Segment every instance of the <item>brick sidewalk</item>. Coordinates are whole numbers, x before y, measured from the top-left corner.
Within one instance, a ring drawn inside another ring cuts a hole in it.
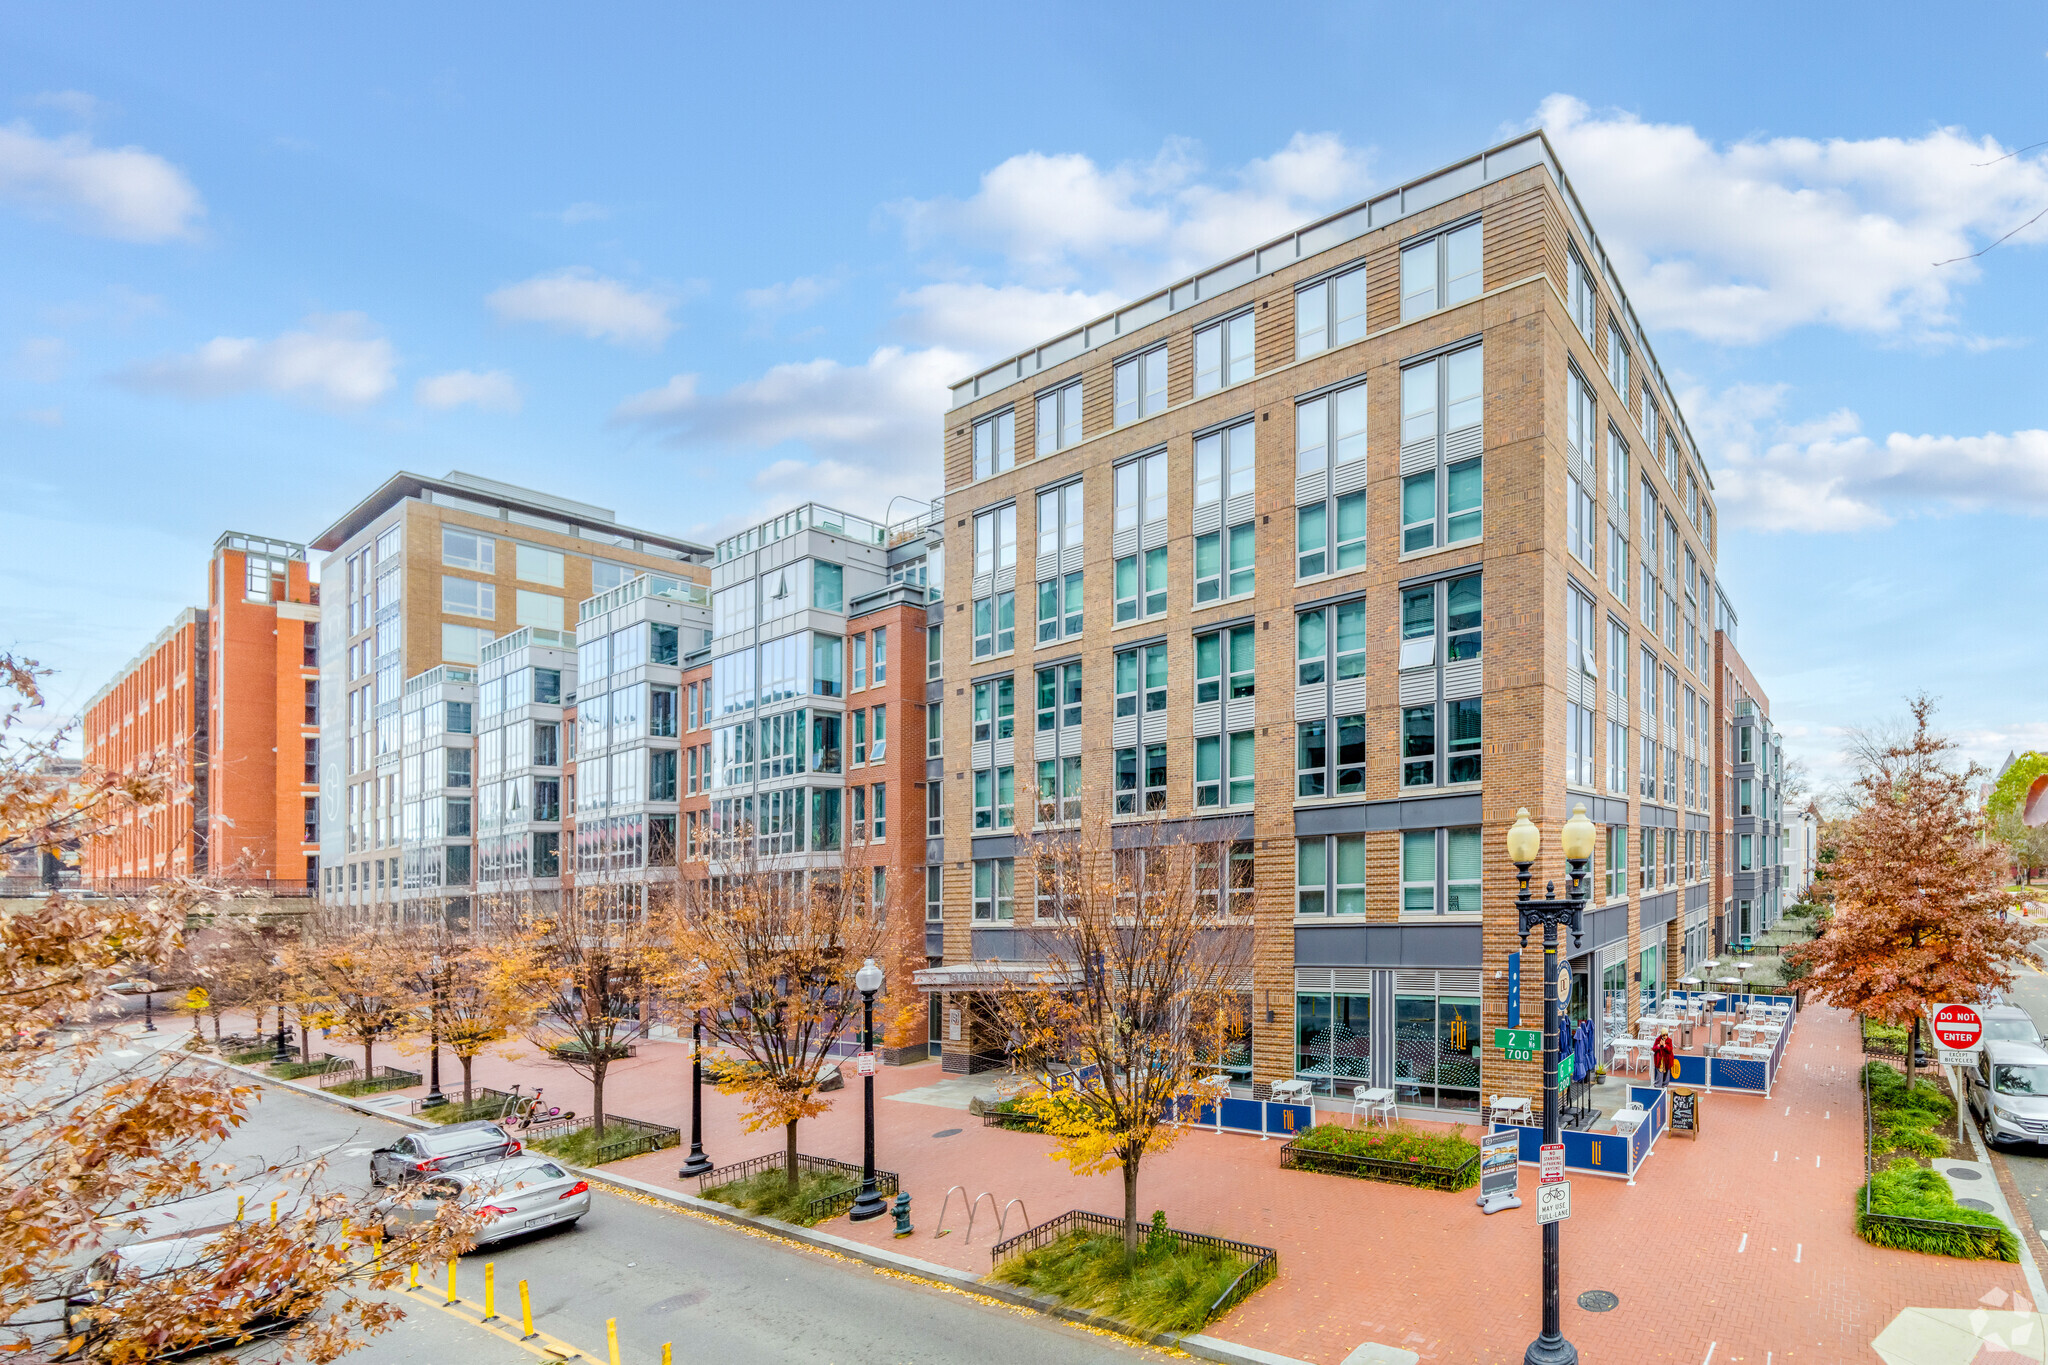
[[[1853,1236],[1852,1205],[1863,1175],[1857,1035],[1850,1015],[1818,1007],[1801,1015],[1773,1096],[1705,1094],[1698,1140],[1663,1137],[1633,1185],[1580,1175],[1562,1238],[1564,1330],[1588,1362],[1703,1362],[1711,1345],[1716,1364],[1871,1361],[1870,1341],[1906,1306],[1974,1308],[1990,1290],[2026,1296],[2021,1268],[1875,1249]],[[1279,1142],[1191,1129],[1172,1150],[1149,1159],[1139,1181],[1141,1214],[1163,1207],[1174,1226],[1276,1247],[1280,1277],[1210,1329],[1228,1340],[1331,1365],[1368,1340],[1407,1348],[1429,1362],[1515,1362],[1540,1328],[1540,1244],[1525,1167],[1525,1208],[1485,1218],[1469,1193],[1445,1194],[1278,1168]],[[900,1173],[914,1200],[915,1237],[896,1243],[888,1221],[830,1224],[833,1233],[984,1274],[993,1233],[985,1202],[969,1246],[957,1197],[947,1237],[932,1237],[948,1186],[1023,1200],[1034,1222],[1077,1207],[1112,1214],[1122,1207],[1119,1176],[1073,1177],[1041,1136],[985,1128],[966,1111],[891,1097],[948,1080],[935,1062],[885,1070],[877,1079],[877,1164]],[[611,1070],[606,1109],[689,1129],[685,1049],[656,1041]],[[589,1087],[565,1066],[528,1056],[478,1059],[478,1084],[541,1083],[554,1103],[585,1112]],[[705,1148],[721,1164],[780,1150],[780,1132],[742,1133],[736,1103],[706,1087]],[[801,1151],[859,1161],[861,1093],[854,1077],[826,1115],[799,1127]],[[644,1181],[694,1191],[674,1174],[682,1154],[665,1150],[611,1168]],[[1578,1309],[1576,1295],[1592,1288],[1615,1292],[1620,1307],[1604,1314]],[[443,1057],[443,1091],[456,1091],[460,1072]],[[424,1070],[420,1061],[381,1049],[391,1062]]]

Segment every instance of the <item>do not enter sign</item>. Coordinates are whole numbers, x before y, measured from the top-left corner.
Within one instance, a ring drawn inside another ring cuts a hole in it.
[[[1982,1043],[1984,1028],[1981,1014],[1977,1006],[1965,1004],[1943,1004],[1936,1006],[1932,1016],[1932,1027],[1937,1045],[1942,1049],[1952,1051],[1967,1051],[1976,1049]]]

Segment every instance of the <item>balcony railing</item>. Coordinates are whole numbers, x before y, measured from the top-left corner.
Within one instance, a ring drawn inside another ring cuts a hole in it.
[[[710,606],[710,590],[703,584],[659,574],[642,574],[618,587],[584,600],[579,604],[578,615],[579,623],[604,614],[646,596],[650,596],[701,606]]]
[[[815,503],[807,503],[775,518],[718,542],[714,561],[722,562],[809,529],[814,529],[877,546],[889,545],[892,530],[876,522]]]

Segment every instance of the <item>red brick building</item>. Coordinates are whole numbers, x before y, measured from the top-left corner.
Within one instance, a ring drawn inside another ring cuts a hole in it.
[[[83,757],[91,768],[130,772],[148,766],[161,770],[171,795],[159,809],[129,814],[109,833],[88,841],[82,852],[82,873],[90,881],[196,874],[207,870],[208,783],[206,770],[207,612],[188,607],[86,704],[82,724]]]

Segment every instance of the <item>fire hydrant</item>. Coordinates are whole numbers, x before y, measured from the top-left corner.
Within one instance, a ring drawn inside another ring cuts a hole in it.
[[[909,1219],[911,1196],[906,1192],[899,1192],[892,1207],[892,1212],[895,1219],[895,1226],[893,1234],[896,1238],[903,1238],[912,1235],[914,1229]]]

